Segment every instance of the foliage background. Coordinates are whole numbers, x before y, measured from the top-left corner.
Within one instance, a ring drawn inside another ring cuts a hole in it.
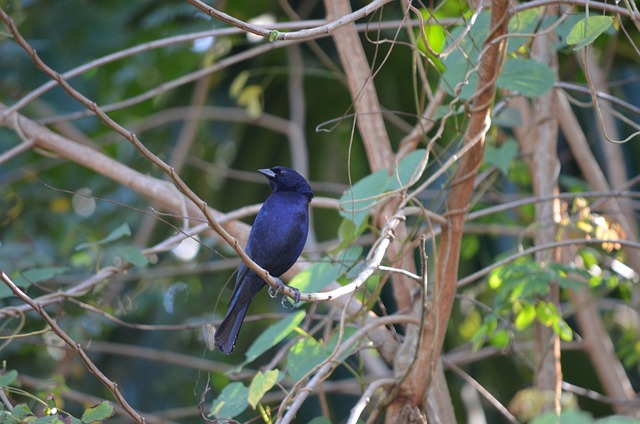
[[[150,422],[197,422],[218,407],[224,390],[237,380],[248,386],[258,371],[281,370],[256,409],[240,401],[240,414],[219,415],[243,420],[285,413],[283,398],[304,392],[295,383],[312,384],[295,373],[294,342],[306,339],[296,360],[305,362],[327,348],[339,333],[342,305],[326,302],[307,304],[305,320],[276,347],[244,363],[244,353],[270,325],[293,316],[265,294],[254,303],[234,356],[224,357],[207,347],[206,338],[225,311],[238,259],[232,247],[211,231],[201,231],[195,255],[181,260],[163,241],[205,221],[198,208],[172,188],[174,181],[122,135],[58,85],[8,113],[26,95],[51,80],[16,41],[7,17],[47,66],[60,73],[96,61],[67,81],[168,164],[242,244],[258,206],[271,190],[255,170],[279,164],[294,167],[308,176],[317,198],[313,210],[313,232],[303,258],[286,279],[306,269],[317,284],[323,271],[344,286],[361,270],[344,273],[378,247],[394,214],[404,215],[382,264],[427,277],[432,296],[424,299],[433,314],[422,313],[419,286],[411,278],[380,268],[351,301],[390,321],[334,370],[297,413],[299,423],[322,417],[329,422],[345,422],[367,387],[382,386],[362,416],[391,422],[408,405],[420,412],[473,423],[526,421],[560,405],[560,392],[568,399],[561,409],[586,411],[585,420],[616,414],[639,417],[640,339],[637,222],[639,81],[638,34],[640,15],[632,5],[531,2],[511,22],[507,59],[526,65],[509,74],[499,61],[489,67],[499,90],[490,89],[492,125],[476,140],[473,124],[479,109],[474,66],[489,56],[481,46],[490,29],[490,9],[449,0],[437,4],[373,1],[369,16],[356,20],[367,76],[348,69],[348,61],[361,65],[352,37],[336,28],[297,43],[249,41],[246,31],[205,15],[193,1],[0,1],[6,18],[0,38],[0,268],[33,299],[45,299],[47,311],[63,331],[86,352],[92,365],[117,384],[127,402]],[[77,417],[104,398],[114,402],[114,389],[93,377],[72,347],[65,347],[44,320],[6,287],[0,287],[4,412],[21,402],[41,416],[52,392],[55,406]],[[284,32],[320,26],[343,15],[332,1],[217,2],[214,7],[245,23],[268,12]],[[443,228],[454,228],[461,241],[459,273],[446,273],[459,287],[441,298],[447,280],[438,270],[445,266]],[[401,194],[377,183],[377,176],[421,170],[416,161],[400,161],[418,148],[415,158],[429,160],[416,183]],[[452,195],[467,171],[472,177],[469,217],[464,227],[452,225]],[[566,40],[576,23],[588,16],[611,17],[604,31],[578,35],[588,47],[576,50]],[[347,199],[380,196],[360,232],[352,227]],[[343,341],[372,317],[361,311],[350,315]],[[398,379],[408,368],[393,357],[428,362],[407,370],[428,385]],[[82,159],[64,151],[54,133],[72,142],[71,151],[87,153]],[[445,381],[435,370],[442,341]],[[485,159],[479,168],[458,158],[475,155]],[[139,49],[112,62],[103,58],[132,48]],[[547,243],[554,248],[528,254],[522,250]],[[432,403],[443,387],[451,401]],[[599,356],[593,338],[612,349]],[[118,407],[113,422],[132,419]],[[613,381],[606,382],[597,369],[609,370]],[[588,334],[601,326],[607,339]],[[200,70],[209,70],[185,82],[180,79]],[[438,324],[448,332],[429,338]],[[575,313],[595,304],[588,317]],[[419,250],[424,235],[427,263]],[[44,127],[17,120],[16,113]],[[596,110],[590,90],[600,95]],[[351,2],[353,12],[368,4]],[[204,31],[215,38],[189,36]],[[389,341],[381,349],[374,337]],[[373,88],[377,103],[365,94]],[[156,40],[170,41],[156,49]]]

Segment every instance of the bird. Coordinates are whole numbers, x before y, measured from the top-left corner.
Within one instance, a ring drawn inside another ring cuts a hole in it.
[[[248,238],[245,253],[255,262],[277,279],[292,267],[299,257],[305,245],[309,227],[309,205],[314,195],[306,179],[295,170],[281,166],[275,166],[269,169],[259,169],[258,171],[267,177],[273,191],[263,204],[255,219]],[[214,334],[214,345],[224,354],[229,355],[234,351],[238,335],[252,299],[266,284],[262,277],[242,263],[239,268],[234,289],[229,304],[228,312]]]

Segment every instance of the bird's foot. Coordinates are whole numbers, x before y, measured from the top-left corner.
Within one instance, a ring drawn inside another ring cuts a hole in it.
[[[274,278],[277,283],[277,287],[269,286],[268,291],[269,296],[272,298],[276,298],[283,290],[285,286],[285,284],[279,278],[275,277]]]
[[[283,296],[282,299],[281,303],[284,309],[295,309],[297,306],[300,300],[300,291],[294,287],[290,287],[290,288],[294,293],[293,305],[290,308],[286,306],[286,302],[288,298],[287,296]]]

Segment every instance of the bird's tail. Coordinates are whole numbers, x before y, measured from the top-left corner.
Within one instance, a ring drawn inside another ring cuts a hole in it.
[[[247,312],[249,306],[248,302],[241,306],[233,305],[230,309],[222,322],[215,332],[214,341],[215,346],[219,347],[220,351],[224,354],[228,355],[232,353],[235,347],[237,338]]]

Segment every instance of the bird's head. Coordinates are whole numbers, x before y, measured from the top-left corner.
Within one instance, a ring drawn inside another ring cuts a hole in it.
[[[304,177],[294,170],[292,169],[280,166],[275,166],[269,169],[261,169],[258,171],[267,177],[274,192],[283,191],[291,191],[306,195],[309,199],[313,198],[313,193],[308,183]]]

